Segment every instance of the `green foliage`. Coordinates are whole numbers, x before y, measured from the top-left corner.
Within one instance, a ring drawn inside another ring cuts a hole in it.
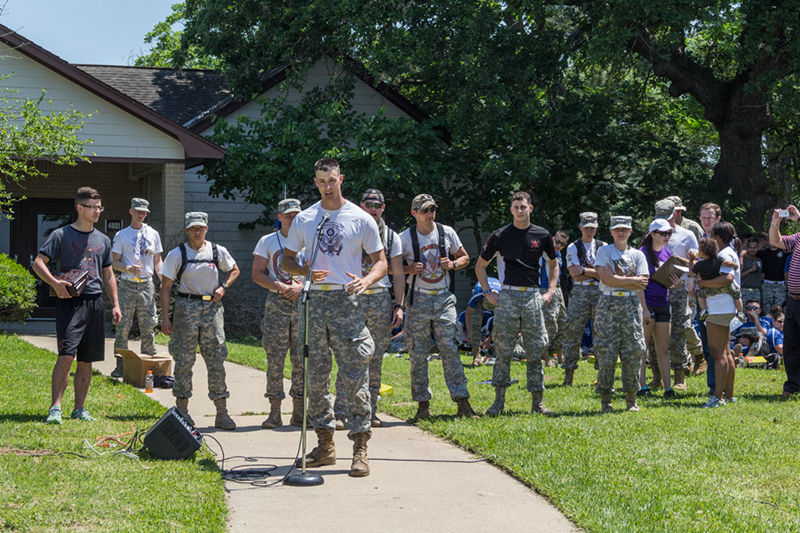
[[[145,35],[144,42],[152,47],[149,52],[136,58],[134,64],[138,66],[173,68],[178,66],[175,61],[176,52],[180,49],[182,30],[173,28],[182,24],[185,10],[185,3],[181,2],[171,5],[172,12],[165,20],[157,23],[150,32]],[[196,47],[190,47],[182,57],[182,68],[215,69],[219,68],[219,60],[211,56],[205,55]]]
[[[0,320],[13,321],[23,321],[28,318],[36,307],[36,280],[30,272],[5,254],[0,254]]]
[[[39,160],[46,160],[59,165],[74,165],[79,161],[88,161],[83,150],[92,139],[79,140],[74,134],[83,126],[83,120],[91,115],[73,110],[69,112],[56,112],[52,110],[52,101],[45,100],[46,94],[44,90],[39,98],[35,100],[18,98],[15,91],[6,88],[0,90],[0,210],[10,213],[12,200],[10,193],[6,189],[6,184],[20,182],[33,177],[45,177],[46,173],[36,167],[35,162]],[[50,106],[49,112],[42,109],[45,103]],[[0,76],[0,81],[9,78]]]

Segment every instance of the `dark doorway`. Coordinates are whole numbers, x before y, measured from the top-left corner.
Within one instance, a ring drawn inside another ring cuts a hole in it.
[[[75,221],[76,215],[74,200],[54,199],[27,199],[15,204],[15,216],[11,224],[11,256],[16,257],[18,262],[30,269],[39,249],[53,231]],[[38,307],[33,314],[33,318],[55,318],[55,298],[49,296],[49,286],[43,282],[37,276],[37,303]],[[51,261],[52,271],[56,266]]]

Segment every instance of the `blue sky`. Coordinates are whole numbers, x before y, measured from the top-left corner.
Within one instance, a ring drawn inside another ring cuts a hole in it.
[[[71,63],[131,65],[136,57],[147,51],[143,39],[156,23],[165,19],[171,12],[170,6],[178,0],[0,0],[0,8],[4,8],[0,16],[0,22],[35,43]]]

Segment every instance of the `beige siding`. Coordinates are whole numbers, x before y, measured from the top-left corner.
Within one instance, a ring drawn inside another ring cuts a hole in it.
[[[74,109],[86,113],[92,113],[78,134],[81,139],[92,138],[95,142],[87,146],[87,155],[96,155],[102,157],[115,157],[157,159],[184,159],[183,145],[176,139],[147,124],[87,90],[60,76],[49,69],[0,42],[0,76],[12,75],[2,82],[2,86],[18,90],[16,97],[35,99],[42,95],[42,89],[46,89],[46,100],[52,101],[52,109],[56,111],[69,111]],[[42,107],[45,111],[49,111],[49,105],[46,101]]]

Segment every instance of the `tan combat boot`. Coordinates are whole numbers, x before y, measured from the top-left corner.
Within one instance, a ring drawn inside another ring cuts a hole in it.
[[[563,380],[562,386],[573,386],[573,380],[575,369],[571,368],[566,368],[565,371],[564,382]]]
[[[429,408],[429,401],[418,402],[418,408],[416,413],[414,417],[410,421],[411,423],[415,423],[421,420],[427,419],[431,416]]]
[[[611,403],[612,393],[610,392],[602,392],[601,395],[601,413],[608,413],[613,412],[613,407]]]
[[[320,428],[315,429],[318,439],[318,444],[306,457],[306,467],[316,467],[335,464],[336,458],[334,439],[334,430],[327,428]],[[302,465],[302,459],[298,459],[295,464],[300,468]]]
[[[462,417],[466,417],[478,419],[479,415],[473,410],[467,398],[463,398],[456,400],[458,407],[457,416]]]
[[[179,412],[183,415],[190,424],[194,426],[195,424],[188,411],[188,406],[189,398],[176,398],[176,407]]]
[[[696,376],[701,375],[707,371],[707,364],[703,354],[702,355],[702,351],[700,354],[694,356],[694,368],[692,374]]]
[[[657,365],[652,367],[653,378],[651,382],[647,384],[648,388],[651,390],[655,390],[663,388],[660,369]]]
[[[678,390],[685,391],[687,388],[685,381],[686,371],[683,369],[674,369],[674,378],[673,389]]]
[[[293,396],[292,400],[293,404],[293,408],[292,413],[289,424],[296,427],[302,427],[303,415],[303,398],[294,398]],[[312,427],[310,423],[307,420],[307,427]]]
[[[353,477],[363,477],[368,476],[370,472],[367,455],[367,442],[370,437],[370,433],[362,432],[360,433],[354,433],[352,437],[354,442],[353,447],[353,458],[349,475]]]
[[[505,387],[495,387],[495,400],[493,404],[489,407],[485,413],[488,416],[498,416],[503,412],[505,399],[506,389]]]
[[[535,391],[531,392],[532,398],[531,414],[537,413],[542,414],[546,416],[553,417],[557,414],[550,410],[544,405],[543,400],[543,391]]]
[[[262,422],[261,427],[267,429],[276,428],[282,426],[281,411],[281,399],[277,398],[270,398],[270,412],[267,418]]]
[[[626,391],[626,397],[627,409],[628,411],[637,412],[640,410],[637,404],[637,396],[636,391]]]
[[[372,428],[379,427],[383,427],[383,423],[381,419],[377,415],[377,400],[375,404],[371,405],[371,419],[370,424]]]
[[[345,417],[341,415],[335,415],[335,428],[338,432],[345,429],[345,425],[346,417]]]
[[[220,398],[213,401],[216,408],[215,427],[226,430],[236,430],[236,424],[229,415],[226,407],[227,401],[225,398]]]

